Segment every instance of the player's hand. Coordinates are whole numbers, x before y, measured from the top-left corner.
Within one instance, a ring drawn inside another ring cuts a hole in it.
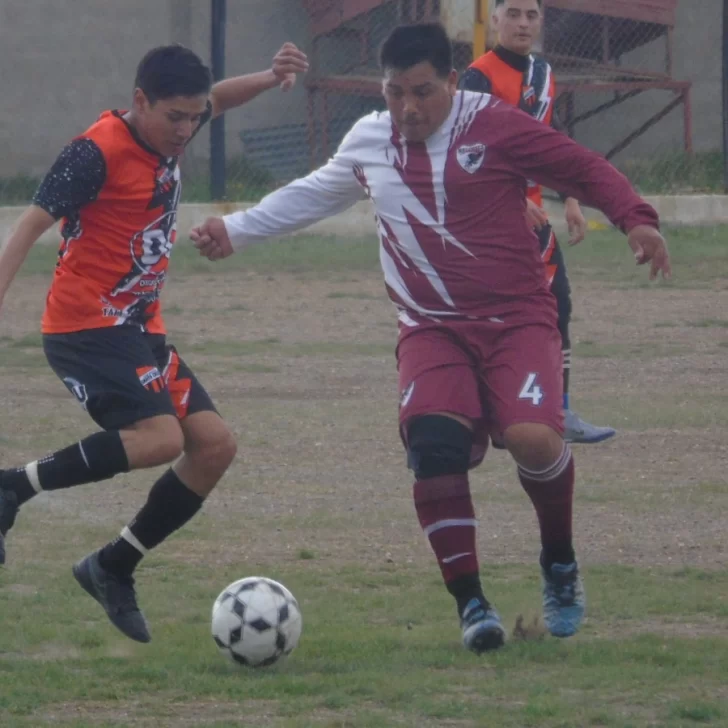
[[[190,237],[196,248],[200,251],[200,255],[214,261],[229,257],[234,251],[222,218],[214,217],[209,217],[200,225],[193,228],[190,232]]]
[[[648,225],[639,225],[628,232],[628,243],[634,254],[638,266],[650,263],[650,280],[655,280],[661,272],[665,281],[671,277],[671,263],[666,241],[657,229]]]
[[[530,227],[540,231],[544,225],[548,224],[548,218],[544,209],[535,204],[532,200],[528,199],[527,200],[526,220]]]
[[[572,246],[576,245],[584,240],[587,230],[587,223],[577,200],[573,198],[568,198],[565,203],[565,220],[568,226],[569,236],[568,244]]]
[[[274,57],[271,69],[278,80],[281,90],[286,91],[290,90],[296,83],[297,74],[304,73],[308,70],[309,66],[308,60],[306,54],[299,50],[294,43],[286,42]]]

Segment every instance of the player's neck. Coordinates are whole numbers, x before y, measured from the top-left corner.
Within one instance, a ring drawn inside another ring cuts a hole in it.
[[[145,137],[141,129],[133,110],[129,110],[120,117],[125,123],[137,143],[146,151],[155,155],[162,156],[159,152],[155,150]]]
[[[516,70],[523,71],[527,70],[529,63],[530,50],[525,54],[510,49],[499,43],[494,50],[494,53],[504,62]]]
[[[432,136],[441,132],[448,123],[453,113],[454,103],[454,97],[450,97],[450,103],[447,114],[444,118],[441,123],[433,133]]]

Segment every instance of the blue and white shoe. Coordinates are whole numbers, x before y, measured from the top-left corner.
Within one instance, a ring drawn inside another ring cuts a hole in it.
[[[505,632],[498,614],[494,608],[487,606],[479,599],[473,598],[466,605],[461,615],[461,625],[463,636],[463,644],[469,650],[477,654],[500,648],[505,643]]]
[[[596,426],[585,421],[577,414],[569,409],[564,409],[564,439],[567,443],[586,444],[596,444],[611,438],[616,435],[616,429],[606,426]]]
[[[542,565],[544,622],[551,635],[558,637],[568,637],[573,635],[577,632],[584,617],[586,602],[585,592],[582,580],[579,574],[577,562],[567,564],[553,563],[547,571]]]

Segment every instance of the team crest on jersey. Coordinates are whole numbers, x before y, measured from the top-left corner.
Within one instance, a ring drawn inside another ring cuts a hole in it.
[[[458,162],[463,169],[470,174],[474,174],[482,165],[485,157],[486,145],[477,142],[476,144],[464,145],[458,148],[456,153]]]
[[[535,90],[532,86],[528,86],[523,89],[523,95],[522,93],[523,101],[529,106],[535,105],[536,100],[536,94]]]

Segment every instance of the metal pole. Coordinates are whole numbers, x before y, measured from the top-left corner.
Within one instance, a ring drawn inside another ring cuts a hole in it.
[[[724,0],[723,5],[722,32],[722,92],[723,96],[722,101],[723,143],[723,178],[724,192],[728,194],[728,0]]]
[[[224,115],[220,115],[211,122],[210,129],[210,192],[212,200],[223,200],[226,196],[226,165],[225,142],[225,128]],[[225,76],[225,42],[226,20],[226,0],[211,0],[211,71],[215,82],[222,80]]]
[[[489,0],[474,0],[475,14],[473,29],[473,45],[472,60],[475,61],[486,52],[487,46],[490,16],[490,5]]]

